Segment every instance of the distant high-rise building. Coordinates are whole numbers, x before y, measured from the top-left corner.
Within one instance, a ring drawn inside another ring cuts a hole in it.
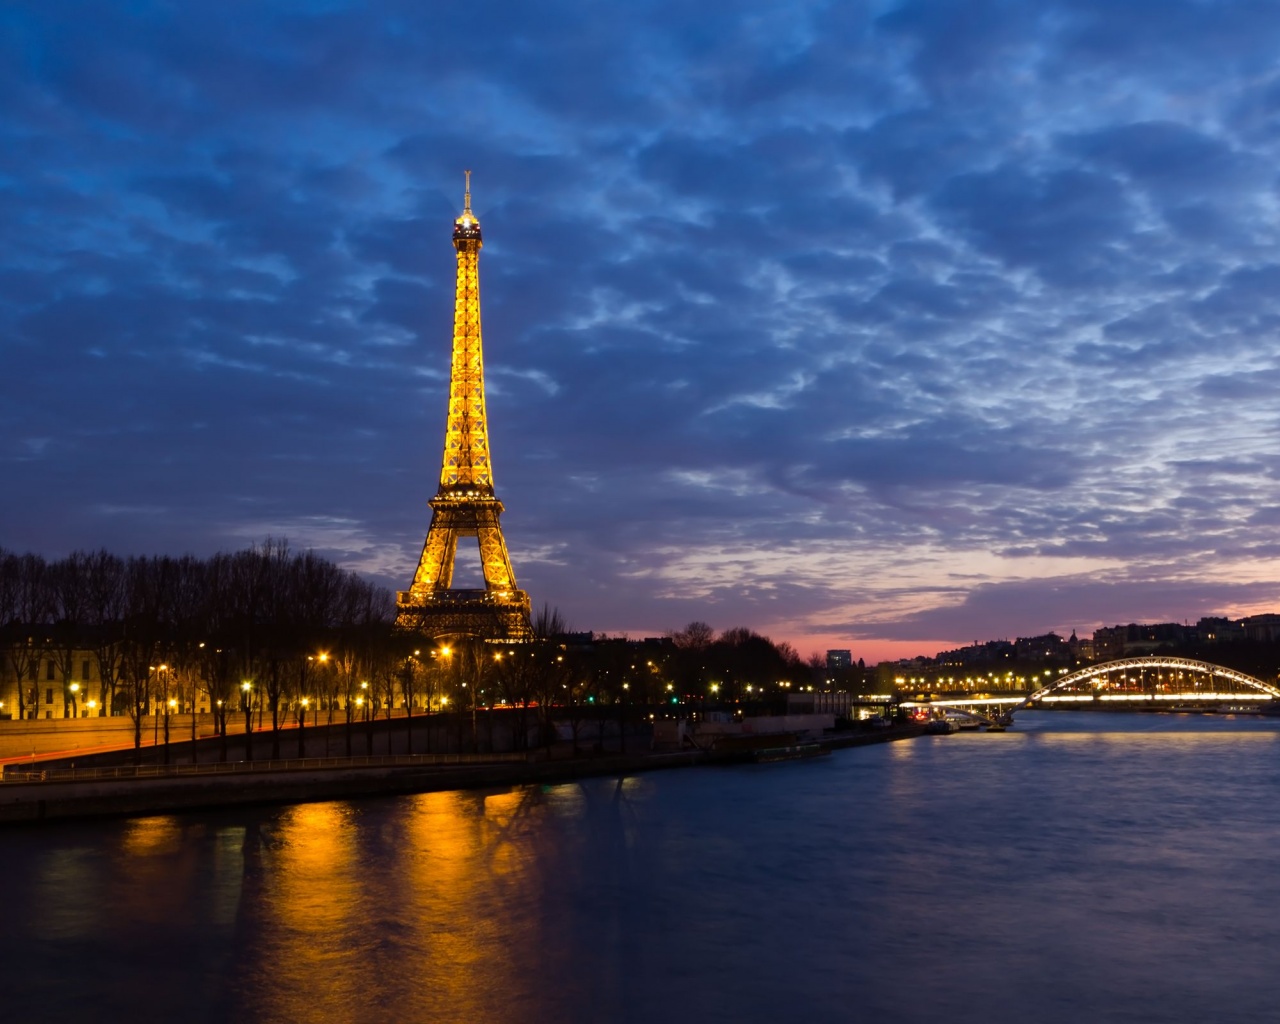
[[[826,651],[826,666],[829,671],[834,671],[851,668],[853,663],[851,650],[847,649],[831,649]]]

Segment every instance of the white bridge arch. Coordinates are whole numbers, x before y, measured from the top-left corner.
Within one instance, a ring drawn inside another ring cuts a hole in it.
[[[1061,690],[1092,680],[1105,678],[1117,672],[1156,670],[1171,670],[1215,677],[1236,686],[1258,691],[1261,700],[1280,700],[1280,687],[1230,668],[1192,659],[1155,655],[1115,660],[1089,666],[1053,680],[1024,697],[945,698],[901,701],[899,706],[907,708],[931,708],[972,718],[991,725],[1010,725],[1014,713]],[[1177,689],[1158,695],[1165,700],[1190,699],[1228,701],[1241,699],[1241,693],[1194,689]],[[1150,699],[1155,696],[1145,691],[1139,693],[1115,694],[1115,700],[1135,700]]]
[[[1020,702],[1005,710],[1006,717],[1055,692],[1094,679],[1104,678],[1118,671],[1173,670],[1217,677],[1237,686],[1259,691],[1271,699],[1280,699],[1280,687],[1233,669],[1193,659],[1154,655],[1115,660],[1091,666],[1060,677],[1034,691]],[[1172,696],[1229,699],[1240,695],[1231,693],[1208,693],[1192,690],[1173,692]]]

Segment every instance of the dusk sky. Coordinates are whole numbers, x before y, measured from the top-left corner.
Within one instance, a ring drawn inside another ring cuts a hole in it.
[[[56,556],[76,548],[205,555],[281,535],[392,587],[408,587],[429,521],[443,444],[455,263],[450,237],[467,167],[486,241],[480,269],[490,426],[503,525],[519,584],[578,628],[652,636],[699,618],[720,629],[744,625],[809,652],[843,646],[870,662],[994,638],[1280,608],[1280,192],[1280,11],[1275,3],[1159,0],[670,3],[495,2],[121,3],[9,0],[0,13],[0,546]]]

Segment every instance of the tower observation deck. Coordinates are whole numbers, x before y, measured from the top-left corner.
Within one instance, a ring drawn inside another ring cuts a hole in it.
[[[531,637],[529,595],[518,588],[498,518],[504,510],[494,491],[484,390],[478,270],[479,254],[483,244],[480,223],[471,210],[470,174],[468,170],[463,213],[454,222],[453,239],[457,262],[454,325],[448,411],[439,488],[429,503],[433,514],[411,588],[397,594],[397,627],[438,637],[473,636],[496,641],[517,641]],[[477,538],[485,589],[455,589],[451,588],[458,538]]]

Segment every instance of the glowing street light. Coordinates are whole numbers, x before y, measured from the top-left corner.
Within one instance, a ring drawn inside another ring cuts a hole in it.
[[[252,682],[246,679],[241,685],[241,704],[245,717],[245,737],[246,759],[252,760],[252,749],[250,736],[252,732]]]
[[[300,711],[298,719],[298,757],[305,757],[304,734],[307,711],[310,704],[310,700],[307,696],[300,699]]]
[[[166,766],[170,761],[170,751],[169,747],[170,737],[170,717],[176,707],[177,703],[176,699],[171,698],[165,703],[164,714],[164,752],[163,759]]]

